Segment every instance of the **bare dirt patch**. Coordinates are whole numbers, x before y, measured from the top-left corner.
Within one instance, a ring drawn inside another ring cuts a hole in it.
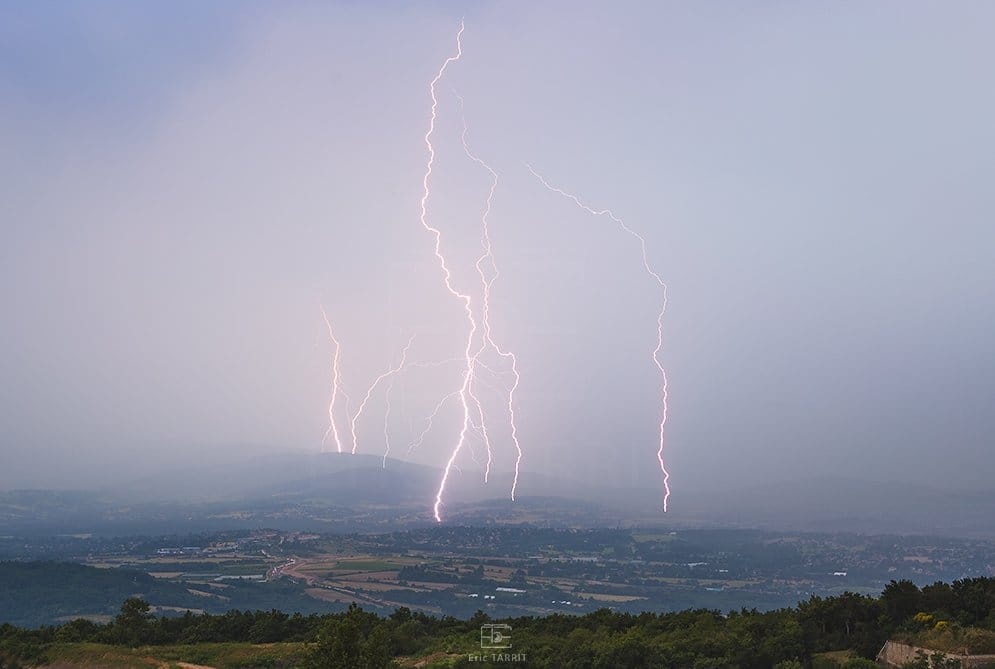
[[[450,660],[463,657],[461,654],[457,654],[442,652],[437,652],[422,658],[401,658],[399,661],[400,666],[406,668],[422,668],[441,661]]]
[[[320,588],[306,588],[305,593],[309,596],[324,601],[333,602],[348,603],[358,599],[353,595],[349,595],[332,590]]]
[[[407,590],[417,592],[425,592],[425,589],[403,586],[393,582],[386,583],[382,582],[352,581],[341,581],[337,583],[343,587],[374,592],[379,592],[391,590]]]
[[[595,593],[575,592],[574,597],[581,596],[598,601],[611,602],[628,602],[648,599],[647,597],[637,596],[619,595]]]

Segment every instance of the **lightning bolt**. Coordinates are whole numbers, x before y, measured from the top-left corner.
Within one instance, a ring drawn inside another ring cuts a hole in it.
[[[456,37],[456,54],[447,58],[443,63],[430,83],[429,93],[432,100],[429,127],[423,139],[429,154],[423,179],[423,192],[420,202],[420,222],[423,228],[434,236],[434,253],[444,276],[444,285],[451,295],[461,302],[470,325],[464,353],[465,369],[461,386],[458,394],[463,410],[463,417],[458,439],[445,466],[433,507],[433,514],[436,521],[441,522],[440,510],[445,489],[452,467],[464,444],[470,427],[470,405],[472,401],[470,387],[474,369],[472,348],[477,329],[477,325],[473,312],[470,295],[459,291],[453,286],[451,272],[441,251],[441,231],[428,223],[427,203],[431,193],[430,184],[435,157],[435,151],[432,141],[437,117],[438,103],[436,87],[450,64],[460,59],[462,55],[462,35],[464,31],[464,23],[462,19]]]
[[[343,451],[342,442],[335,416],[335,407],[341,384],[341,374],[339,365],[341,346],[334,333],[333,328],[325,310],[322,305],[321,311],[329,336],[335,347],[333,362],[332,393],[328,409],[329,425],[322,440],[323,449],[331,432],[339,454]]]
[[[432,428],[434,420],[445,404],[460,393],[457,391],[453,391],[442,398],[436,406],[434,410],[425,421],[425,427],[417,439],[413,440],[408,446],[407,453],[409,454],[416,448],[422,444],[425,438]]]
[[[489,218],[492,208],[493,199],[499,180],[498,173],[471,150],[468,140],[468,126],[464,110],[464,99],[457,94],[462,119],[463,129],[460,137],[462,146],[467,157],[487,171],[491,177],[491,183],[481,220],[483,253],[478,258],[475,264],[482,286],[481,319],[483,330],[483,340],[480,348],[474,358],[474,363],[489,345],[504,360],[509,361],[514,380],[507,394],[507,407],[511,429],[511,436],[516,452],[511,498],[514,502],[517,489],[521,462],[523,454],[518,437],[514,405],[514,395],[520,383],[520,376],[517,365],[517,358],[512,352],[501,349],[494,340],[490,323],[490,291],[499,274],[492,250],[489,225]],[[482,407],[480,411],[482,433],[487,450],[487,466],[485,472],[486,483],[492,462],[491,446],[487,433]],[[485,268],[488,263],[491,271],[489,277]],[[481,406],[474,395],[478,408]]]
[[[386,469],[387,460],[391,449],[389,426],[389,422],[391,411],[391,392],[393,388],[394,378],[390,377],[385,393],[384,435],[385,447],[382,464],[382,468]]]
[[[391,402],[390,398],[393,387],[394,379],[391,376],[385,394],[385,401],[386,407],[384,432],[385,442],[385,452],[383,458],[383,468],[386,468],[386,462],[390,452],[391,448],[390,438],[388,430],[388,422],[391,410]],[[460,357],[445,360],[432,362],[420,362],[410,363],[401,367],[400,371],[411,368],[429,368],[440,367],[455,362],[461,361]],[[420,444],[431,428],[431,422],[441,408],[442,403],[454,396],[457,393],[450,393],[442,401],[429,418],[429,424],[420,436],[417,443]],[[409,445],[408,454],[413,449],[415,442]]]
[[[495,390],[494,386],[478,375],[478,368],[487,371],[494,378],[505,375],[497,392],[504,394],[511,439],[515,452],[514,477],[511,489],[511,500],[516,498],[523,452],[518,434],[515,397],[521,381],[516,354],[496,344],[491,325],[490,298],[494,284],[500,275],[495,259],[490,234],[490,217],[499,180],[499,174],[471,150],[463,98],[457,95],[463,124],[460,138],[463,150],[468,159],[489,173],[490,186],[480,219],[482,251],[473,263],[481,284],[479,321],[472,294],[456,288],[448,260],[442,250],[442,231],[429,221],[428,209],[436,152],[433,142],[438,114],[437,87],[450,65],[460,60],[463,53],[462,37],[466,26],[461,18],[456,36],[455,54],[445,59],[430,82],[428,88],[431,104],[428,128],[423,138],[428,155],[422,180],[422,193],[419,204],[419,224],[433,237],[435,258],[442,273],[444,287],[460,304],[467,320],[466,340],[462,357],[439,363],[407,363],[407,356],[414,340],[413,336],[402,351],[399,362],[375,378],[355,412],[351,413],[351,403],[346,396],[346,415],[352,413],[350,423],[353,455],[358,451],[357,425],[375,390],[386,381],[384,429],[385,451],[383,457],[384,468],[391,450],[389,422],[391,413],[391,394],[396,374],[410,366],[434,366],[456,361],[463,367],[461,386],[442,398],[425,421],[425,426],[418,438],[408,445],[408,453],[421,444],[432,429],[434,420],[447,402],[458,396],[463,414],[458,436],[444,467],[433,504],[433,514],[436,521],[441,522],[441,509],[448,481],[453,470],[460,471],[457,461],[465,445],[476,463],[477,459],[471,433],[479,435],[486,449],[485,484],[489,479],[493,462],[493,452],[486,411],[478,393],[479,386]],[[649,262],[646,241],[609,209],[597,210],[585,204],[577,197],[552,185],[529,165],[528,169],[547,189],[571,200],[582,209],[594,216],[608,216],[624,232],[639,240],[643,267],[661,290],[661,305],[657,318],[657,343],[650,356],[661,377],[661,413],[657,459],[663,478],[663,510],[667,511],[670,494],[669,475],[664,459],[664,436],[668,410],[668,384],[666,371],[660,359],[663,343],[663,321],[667,306],[667,286]],[[333,363],[333,387],[329,410],[330,424],[322,443],[332,434],[340,453],[343,443],[335,419],[336,400],[342,392],[339,365],[340,347],[326,314],[322,311],[330,336],[336,348]],[[511,371],[497,370],[490,367],[480,358],[490,349],[509,367]]]
[[[623,231],[637,239],[640,245],[642,264],[649,276],[656,281],[661,291],[661,305],[657,318],[657,342],[651,356],[654,364],[659,372],[662,381],[661,392],[661,419],[659,425],[659,444],[656,456],[663,478],[664,493],[663,500],[663,511],[667,511],[671,492],[669,484],[670,475],[664,462],[664,433],[668,410],[668,386],[666,372],[659,358],[663,345],[663,321],[667,305],[667,286],[661,277],[649,264],[646,240],[632,229],[609,209],[596,210],[584,203],[576,196],[552,185],[530,165],[525,165],[533,176],[547,189],[571,200],[582,209],[595,216],[606,216],[616,223]]]
[[[367,405],[374,391],[382,382],[400,372],[405,366],[407,355],[415,339],[414,334],[402,350],[400,362],[395,366],[390,368],[375,378],[369,387],[362,401],[351,419],[350,425],[352,440],[352,454],[356,454],[358,446],[357,424]]]

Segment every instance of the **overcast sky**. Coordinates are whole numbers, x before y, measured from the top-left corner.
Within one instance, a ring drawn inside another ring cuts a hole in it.
[[[655,486],[659,379],[651,362],[659,293],[640,265],[638,245],[614,226],[546,190],[526,171],[526,162],[597,209],[610,208],[647,239],[650,261],[670,285],[663,357],[671,381],[666,453],[678,505],[682,491],[828,475],[932,483],[938,487],[983,486],[995,476],[995,355],[995,170],[994,6],[988,3],[308,3],[22,2],[0,7],[0,486],[88,485],[192,461],[221,461],[274,452],[318,452],[327,423],[332,349],[319,310],[324,304],[342,343],[344,386],[354,402],[414,333],[411,360],[437,362],[461,354],[468,326],[459,303],[444,291],[429,236],[418,221],[430,104],[427,84],[454,49],[458,22],[465,15],[464,54],[440,82],[435,169],[427,215],[440,230],[457,286],[480,292],[474,269],[489,175],[462,154],[457,93],[463,96],[473,150],[501,174],[490,222],[499,277],[493,288],[491,320],[497,339],[520,356],[519,429],[527,470],[624,485]],[[401,453],[441,397],[459,387],[460,368],[407,371],[394,385],[390,433]],[[439,466],[451,449],[460,418],[451,405],[411,460]],[[383,395],[375,394],[361,425],[360,451],[383,452]],[[487,395],[494,417],[496,467],[507,472],[511,454],[496,390]]]

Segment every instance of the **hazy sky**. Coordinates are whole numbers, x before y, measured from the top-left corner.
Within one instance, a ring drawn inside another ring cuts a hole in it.
[[[978,486],[992,481],[995,383],[995,218],[995,47],[990,38],[995,9],[990,3],[316,3],[22,2],[0,7],[0,314],[0,486],[84,485],[160,466],[284,451],[318,451],[327,422],[331,352],[318,306],[325,305],[341,340],[346,389],[355,399],[415,333],[413,360],[444,360],[460,353],[467,329],[460,307],[446,292],[418,213],[429,111],[428,82],[454,47],[458,21],[465,14],[464,55],[440,84],[436,169],[428,216],[442,231],[457,285],[472,289],[488,175],[462,154],[456,92],[464,97],[472,147],[501,174],[490,225],[500,277],[493,289],[494,334],[521,358],[520,427],[526,469],[624,485],[659,485],[655,464],[658,379],[650,363],[658,293],[643,271],[634,239],[540,187],[525,162],[597,208],[611,208],[647,238],[651,261],[670,285],[664,352],[671,392],[667,447],[677,505],[682,490],[826,475]],[[459,367],[406,373],[395,385],[391,433],[400,452],[442,395],[459,386]],[[439,466],[453,443],[458,416],[450,411],[412,459]],[[383,451],[383,402],[378,394],[361,426],[362,452]],[[497,427],[497,467],[507,470],[511,448]]]

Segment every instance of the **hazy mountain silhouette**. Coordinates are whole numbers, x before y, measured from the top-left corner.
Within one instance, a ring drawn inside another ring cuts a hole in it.
[[[773,485],[714,490],[684,489],[672,498],[671,512],[662,514],[659,489],[583,485],[568,478],[521,472],[516,503],[510,501],[512,475],[496,472],[485,486],[481,471],[452,471],[443,502],[447,518],[469,522],[534,522],[572,524],[753,527],[786,530],[932,534],[995,537],[995,493],[988,491],[946,491],[919,485],[826,478],[788,481]],[[133,513],[136,521],[143,516],[182,518],[180,511],[222,519],[221,511],[212,516],[210,510],[244,510],[257,526],[292,516],[300,526],[320,508],[336,509],[335,518],[370,518],[372,511],[380,523],[429,520],[441,472],[434,468],[398,460],[369,455],[303,453],[257,457],[222,465],[190,465],[98,491],[17,491],[0,493],[0,527],[30,527],[32,520],[69,529],[93,516],[123,522]]]

